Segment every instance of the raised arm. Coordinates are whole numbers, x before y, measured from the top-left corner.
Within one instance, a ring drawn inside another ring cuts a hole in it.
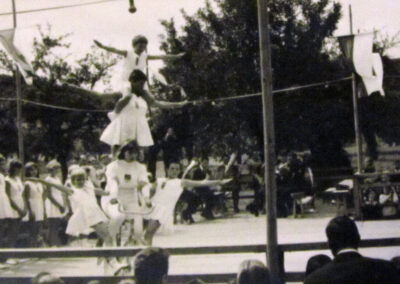
[[[188,102],[186,101],[178,102],[174,102],[160,101],[155,98],[152,94],[147,91],[143,89],[139,89],[141,90],[133,90],[140,95],[145,99],[148,104],[148,105],[158,107],[162,109],[167,109],[180,108],[188,104]]]
[[[123,108],[125,108],[128,104],[131,99],[131,96],[129,95],[127,96],[126,96],[119,100],[116,104],[114,110],[116,114],[117,112],[117,114],[121,112]]]
[[[103,45],[103,44],[96,40],[94,40],[94,42],[98,47],[103,49],[109,52],[110,52],[126,57],[127,55],[127,51],[125,50],[120,50],[116,48],[108,46]]]

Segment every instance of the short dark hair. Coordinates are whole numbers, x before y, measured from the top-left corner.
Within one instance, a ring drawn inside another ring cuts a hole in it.
[[[339,216],[332,219],[329,223],[326,228],[326,234],[328,239],[328,243],[331,250],[334,255],[341,249],[346,248],[356,248],[357,250],[360,240],[360,236],[356,225],[353,220],[346,216]]]
[[[37,168],[35,169],[39,170],[38,165],[36,163],[32,162],[29,162],[25,164],[25,176],[28,177],[32,177],[31,171],[33,170],[31,169]],[[38,172],[36,177],[39,177],[39,173]]]
[[[130,74],[129,78],[129,82],[135,82],[142,81],[146,81],[147,79],[146,75],[140,70],[138,69],[134,69]]]
[[[140,43],[148,44],[148,41],[146,37],[142,35],[139,35],[135,36],[132,40],[132,45],[134,46],[139,43]]]
[[[136,141],[130,141],[129,143],[122,145],[117,156],[117,157],[119,160],[123,160],[125,155],[125,152],[132,150],[137,150],[135,151],[139,152],[139,147]]]
[[[22,164],[19,160],[13,160],[10,162],[9,169],[9,175],[13,176],[14,175],[15,175],[17,169],[22,169],[23,165]]]
[[[143,250],[138,254],[136,255],[134,263],[134,271],[137,284],[151,284],[160,282],[164,276],[168,274],[168,261],[169,255],[167,251],[161,248],[150,247]]]

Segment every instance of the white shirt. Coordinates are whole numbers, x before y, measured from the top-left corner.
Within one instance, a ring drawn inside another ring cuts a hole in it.
[[[109,198],[116,198],[118,194],[118,188],[135,188],[141,183],[148,183],[148,177],[146,167],[142,164],[136,161],[131,162],[127,162],[123,160],[116,160],[108,165],[106,171],[107,182],[106,189],[107,192],[110,192]]]

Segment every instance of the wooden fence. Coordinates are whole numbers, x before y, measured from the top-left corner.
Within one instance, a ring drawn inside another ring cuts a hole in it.
[[[47,249],[4,249],[0,250],[0,258],[74,258],[132,256],[141,250],[141,248],[68,248],[60,249],[49,248]],[[266,250],[266,245],[260,245],[232,246],[223,246],[217,247],[213,246],[193,247],[178,247],[166,248],[171,255],[203,255],[245,253],[264,253]],[[313,243],[280,244],[279,248],[281,252],[281,266],[286,282],[301,282],[304,278],[304,272],[284,272],[284,253],[289,252],[324,250],[329,249],[326,242],[316,242]],[[235,278],[235,274],[229,273],[224,274],[206,274],[172,275],[169,276],[169,283],[183,283],[191,279],[199,278],[208,283],[226,283],[231,279]],[[85,284],[91,280],[98,280],[102,283],[112,284],[129,277],[115,276],[70,276],[66,277],[62,277],[67,284]],[[384,239],[370,239],[361,241],[360,248],[385,247],[400,247],[400,238],[386,238]],[[26,277],[0,276],[0,283],[25,284],[30,283],[30,278]]]

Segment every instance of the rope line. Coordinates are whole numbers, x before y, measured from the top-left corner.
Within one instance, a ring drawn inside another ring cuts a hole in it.
[[[351,80],[353,78],[351,77],[345,77],[345,78],[334,80],[317,83],[310,84],[301,86],[291,87],[282,89],[274,90],[271,92],[274,94],[289,92],[295,91],[303,89],[321,86],[325,86],[338,83],[345,81]],[[211,99],[192,101],[190,102],[196,104],[200,103],[225,101],[237,99],[242,99],[260,96],[263,94],[261,92],[257,92],[259,93],[247,94],[238,96],[234,96],[221,98]]]
[[[17,11],[16,14],[22,14],[39,12],[51,10],[56,10],[60,9],[69,8],[75,7],[92,5],[110,2],[114,2],[119,1],[121,0],[98,0],[100,1],[96,1],[84,3],[74,4],[59,6],[54,7],[42,8],[27,10]],[[4,13],[0,13],[0,16],[12,15],[14,13],[10,12],[6,12]]]
[[[24,99],[20,99],[20,101],[26,104],[29,104],[43,107],[56,109],[68,111],[90,112],[92,112],[103,113],[108,112],[112,110],[106,110],[86,109],[82,109],[67,107],[60,106],[43,103],[33,101]],[[15,98],[0,98],[0,101],[16,101],[19,99]]]
[[[111,111],[112,110],[99,109],[101,110],[93,109],[81,109],[61,106],[43,103],[38,102],[24,99],[19,99],[22,103],[29,104],[49,108],[57,109],[67,111],[89,112],[104,113]],[[272,91],[274,92],[271,93],[275,94],[287,92],[291,92],[303,89],[321,86],[325,86],[338,83],[345,81],[351,80],[352,77],[345,77],[345,78],[323,82],[310,84],[306,85],[286,88]],[[193,101],[189,101],[189,103],[196,104],[211,102],[218,102],[232,100],[236,100],[254,97],[261,96],[262,93],[254,93],[252,94],[248,94],[236,96],[227,97],[223,98],[209,99]],[[17,101],[17,98],[0,98],[0,101]]]

